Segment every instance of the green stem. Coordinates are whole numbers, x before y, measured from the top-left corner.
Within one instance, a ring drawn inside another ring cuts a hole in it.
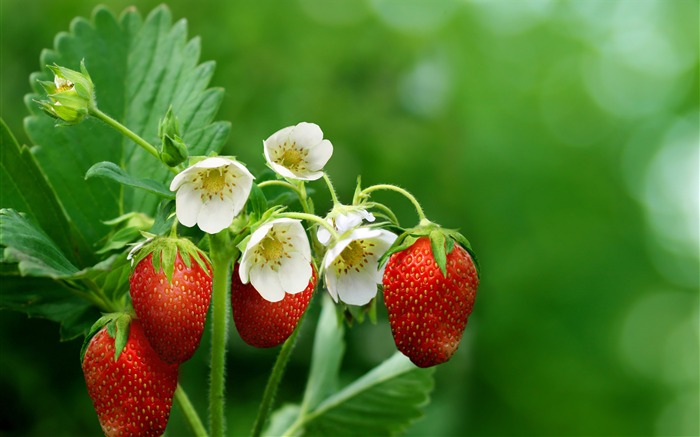
[[[225,425],[224,403],[226,342],[228,318],[228,296],[229,280],[231,273],[231,263],[235,247],[230,247],[227,231],[210,236],[212,267],[212,312],[211,316],[212,324],[212,348],[210,370],[210,396],[209,400],[210,430],[212,437],[223,437]]]
[[[392,223],[398,226],[399,224],[398,218],[396,216],[390,208],[383,204],[376,202],[370,202],[366,205],[370,208],[375,208],[380,210],[390,219]]]
[[[91,114],[119,132],[133,141],[140,146],[159,161],[161,161],[159,154],[156,148],[141,137],[116,120],[115,120],[108,115],[97,108],[96,106],[92,106],[89,110]],[[168,167],[172,173],[178,173],[177,169]]]
[[[267,383],[254,425],[251,435],[253,437],[259,437],[267,420],[280,382],[283,376],[286,365],[289,360],[293,348],[304,317],[306,313],[304,313],[298,323],[296,328],[290,336],[284,343],[277,358]]]
[[[269,180],[261,182],[257,187],[262,188],[270,186],[276,186],[274,185],[280,186],[291,189],[299,196],[301,197],[301,193],[300,192],[296,186],[286,181],[278,180]]]
[[[285,212],[278,214],[278,217],[297,219],[310,221],[318,224],[322,226],[327,229],[330,233],[333,239],[338,240],[339,236],[337,232],[333,226],[321,218],[317,216],[312,214],[293,212]]]
[[[374,191],[383,190],[395,191],[407,198],[414,206],[419,217],[421,224],[429,223],[422,208],[416,198],[410,193],[404,189],[394,185],[386,184],[380,184],[371,186],[363,190],[360,194],[360,196],[365,196]]]
[[[175,392],[175,399],[183,412],[192,431],[196,437],[209,437],[200,418],[186,393],[179,383]]]
[[[341,204],[338,200],[336,192],[330,179],[326,173],[324,171],[323,176],[323,178],[326,183],[333,202],[334,207],[335,206]]]

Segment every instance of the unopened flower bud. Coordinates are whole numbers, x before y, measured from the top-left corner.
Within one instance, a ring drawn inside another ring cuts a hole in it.
[[[76,124],[82,121],[88,114],[89,109],[94,103],[94,85],[85,67],[84,62],[81,62],[80,72],[56,65],[47,67],[55,74],[53,82],[45,81],[39,81],[46,92],[48,100],[38,101],[42,109],[51,116],[68,124]]]
[[[186,145],[180,136],[179,122],[176,116],[172,112],[172,107],[170,107],[165,116],[160,120],[158,128],[158,134],[161,141],[161,147],[159,151],[160,158],[166,165],[173,167],[185,161],[188,157],[188,150]]]

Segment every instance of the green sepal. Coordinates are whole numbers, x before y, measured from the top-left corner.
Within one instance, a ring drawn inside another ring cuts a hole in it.
[[[122,313],[109,313],[102,316],[92,325],[85,338],[81,348],[80,357],[81,364],[83,362],[86,351],[93,337],[104,328],[106,327],[108,334],[115,339],[115,353],[114,360],[117,360],[128,340],[129,334],[129,329],[131,318],[131,314],[120,312]]]
[[[446,258],[445,243],[445,236],[440,230],[436,229],[431,231],[429,235],[433,257],[435,260],[442,273],[443,277],[447,276],[446,264],[447,262]]]
[[[388,250],[379,259],[379,268],[383,266],[392,254],[408,249],[421,237],[429,237],[431,244],[431,249],[435,260],[444,276],[446,275],[446,256],[454,250],[455,244],[459,244],[468,252],[474,263],[478,278],[480,275],[480,266],[477,258],[468,240],[460,233],[456,230],[443,228],[438,225],[426,220],[426,221],[413,228],[403,231]]]
[[[114,360],[117,361],[121,353],[128,342],[130,327],[131,318],[128,314],[122,313],[116,320],[114,324],[113,324],[116,328],[116,336],[112,337],[115,339],[115,351]]]
[[[417,241],[418,237],[411,235],[407,230],[401,234],[383,255],[379,258],[378,263],[378,268],[380,268],[384,265],[391,255],[409,248]]]
[[[152,254],[152,262],[153,268],[156,273],[163,271],[169,283],[172,283],[172,277],[174,273],[174,265],[178,252],[184,263],[189,269],[193,259],[208,276],[210,272],[211,261],[207,255],[188,239],[176,237],[156,237],[151,234],[145,233],[141,234],[152,239],[144,243],[142,247],[137,250],[133,253],[133,265],[137,265],[150,254]]]

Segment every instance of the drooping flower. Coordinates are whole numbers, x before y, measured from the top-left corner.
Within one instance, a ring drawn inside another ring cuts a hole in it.
[[[170,191],[177,191],[176,198],[176,214],[180,223],[187,227],[191,227],[197,224],[202,231],[212,234],[217,233],[231,225],[234,218],[243,209],[251,190],[254,177],[244,165],[231,159],[220,157],[211,157],[200,161],[176,175],[170,186]]]
[[[312,276],[311,253],[308,239],[300,220],[281,218],[270,221],[253,232],[242,255],[239,270],[240,281],[245,284],[250,282],[263,298],[271,302],[276,302],[282,300],[286,293],[294,294],[303,291],[307,286]]]
[[[364,305],[370,302],[376,295],[377,287],[382,281],[384,266],[380,269],[378,263],[379,259],[389,248],[397,238],[395,234],[381,229],[357,228],[341,239],[327,251],[323,261],[323,266],[325,270],[325,282],[330,295],[336,302],[340,300],[348,304],[357,305]]]
[[[337,212],[333,211],[326,217],[326,221],[335,228],[337,232],[341,235],[361,225],[364,220],[368,222],[374,222],[375,218],[373,214],[361,208],[353,207],[344,207],[342,211]],[[317,238],[321,244],[326,245],[329,243],[331,235],[327,228],[320,227],[317,232]]]
[[[283,128],[272,135],[263,143],[265,157],[270,167],[281,176],[292,179],[303,180],[317,180],[323,176],[322,169],[330,158],[333,152],[333,147],[330,141],[323,139],[323,133],[319,126],[313,123],[302,122],[294,126]]]

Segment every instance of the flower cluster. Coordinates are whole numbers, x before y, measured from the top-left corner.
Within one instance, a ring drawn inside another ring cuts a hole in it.
[[[379,259],[398,237],[386,230],[361,225],[375,221],[375,216],[361,205],[343,205],[338,202],[326,218],[318,220],[317,240],[325,253],[321,263],[327,289],[334,300],[353,305],[365,305],[375,297],[383,272],[379,265]],[[313,259],[309,239],[300,219],[274,213],[261,223],[255,223],[251,227],[255,228],[243,245],[238,272],[242,284],[251,283],[261,296],[269,302],[279,302],[288,294],[295,294],[305,290],[311,278]],[[205,232],[215,234],[229,227],[233,221],[243,210],[255,179],[242,163],[228,157],[209,157],[195,163],[174,177],[170,186],[171,191],[176,191],[176,214],[179,222],[188,228],[196,225]],[[291,185],[321,179],[324,175],[323,169],[333,153],[333,146],[317,124],[304,122],[279,130],[263,141],[264,155],[269,166],[283,182]]]

